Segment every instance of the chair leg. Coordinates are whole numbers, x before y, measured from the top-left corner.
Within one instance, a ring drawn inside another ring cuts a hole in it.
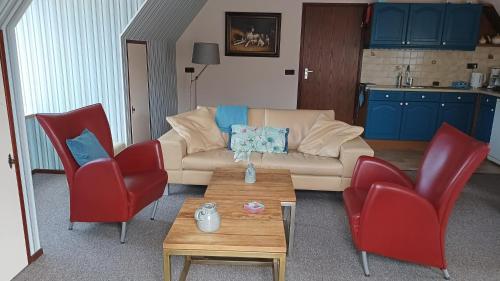
[[[155,216],[159,202],[159,199],[155,201],[153,207],[152,213],[151,216],[151,220],[154,220],[155,218]]]
[[[167,183],[166,190],[166,194],[167,196],[170,195],[170,189],[171,185]]]
[[[370,276],[370,274],[368,264],[367,255],[366,251],[362,251],[361,253],[362,257],[363,268],[365,276]]]
[[[68,230],[73,230],[74,222],[69,221]]]
[[[443,274],[445,279],[448,280],[450,280],[450,276],[448,271],[445,267],[444,269],[442,269]]]
[[[121,233],[120,240],[121,244],[124,244],[125,242],[127,226],[127,222],[122,222],[121,225]]]

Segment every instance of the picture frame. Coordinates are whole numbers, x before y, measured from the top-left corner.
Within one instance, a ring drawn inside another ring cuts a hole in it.
[[[280,57],[281,13],[266,13],[232,12],[225,12],[226,31],[225,40],[225,56],[267,57]]]

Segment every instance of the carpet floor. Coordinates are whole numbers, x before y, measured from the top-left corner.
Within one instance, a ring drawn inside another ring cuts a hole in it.
[[[190,196],[201,197],[204,191],[202,187],[174,186],[170,196],[161,198],[155,222],[149,219],[151,207],[144,209],[129,223],[126,244],[119,244],[119,224],[76,223],[73,231],[67,230],[68,210],[68,191],[65,177],[60,175],[34,175],[34,182],[41,241],[45,254],[18,275],[14,280],[52,280],[163,280],[162,265],[162,243],[184,199]],[[359,256],[353,247],[340,193],[298,191],[295,254],[287,260],[287,280],[444,280],[438,269],[401,262],[379,256],[369,255],[371,278],[364,278]],[[456,205],[448,226],[447,251],[449,270],[453,280],[500,280],[500,175],[475,175],[464,190]],[[192,265],[187,280],[272,280],[271,267],[232,266],[224,265]],[[177,281],[182,265],[182,258],[173,257],[173,278]]]

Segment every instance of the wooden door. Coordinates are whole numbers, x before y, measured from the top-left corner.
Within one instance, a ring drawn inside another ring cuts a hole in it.
[[[147,46],[146,42],[132,41],[128,41],[127,44],[128,71],[130,107],[132,138],[132,143],[138,143],[149,140],[151,139],[150,112],[149,85]]]
[[[27,235],[25,225],[25,218],[21,185],[19,173],[19,166],[14,162],[17,157],[14,134],[10,95],[8,91],[5,60],[5,56],[3,44],[3,33],[0,31],[0,54],[1,58],[0,79],[0,175],[1,182],[0,189],[0,218],[1,222],[0,233],[0,280],[10,280],[28,265],[28,254]]]
[[[303,9],[301,55],[299,75],[298,109],[331,109],[335,110],[336,119],[353,124],[354,110],[358,85],[362,46],[362,28],[363,16],[367,5],[361,4],[304,4]]]

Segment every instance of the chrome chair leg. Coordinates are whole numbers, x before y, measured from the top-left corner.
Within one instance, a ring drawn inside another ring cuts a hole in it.
[[[362,251],[361,253],[362,257],[363,268],[365,276],[370,276],[370,274],[368,264],[367,255],[366,251]]]
[[[170,195],[170,189],[171,185],[167,183],[166,190],[166,191],[165,195],[168,196]]]
[[[123,245],[125,242],[126,233],[127,227],[127,222],[122,222],[121,225],[121,232],[120,241]]]
[[[154,220],[155,218],[155,216],[159,202],[159,199],[154,202],[152,213],[151,216],[151,218],[149,219]]]
[[[448,271],[445,267],[444,269],[442,269],[443,274],[445,279],[448,280],[450,280],[450,276]]]
[[[68,230],[73,230],[74,222],[69,221]]]

